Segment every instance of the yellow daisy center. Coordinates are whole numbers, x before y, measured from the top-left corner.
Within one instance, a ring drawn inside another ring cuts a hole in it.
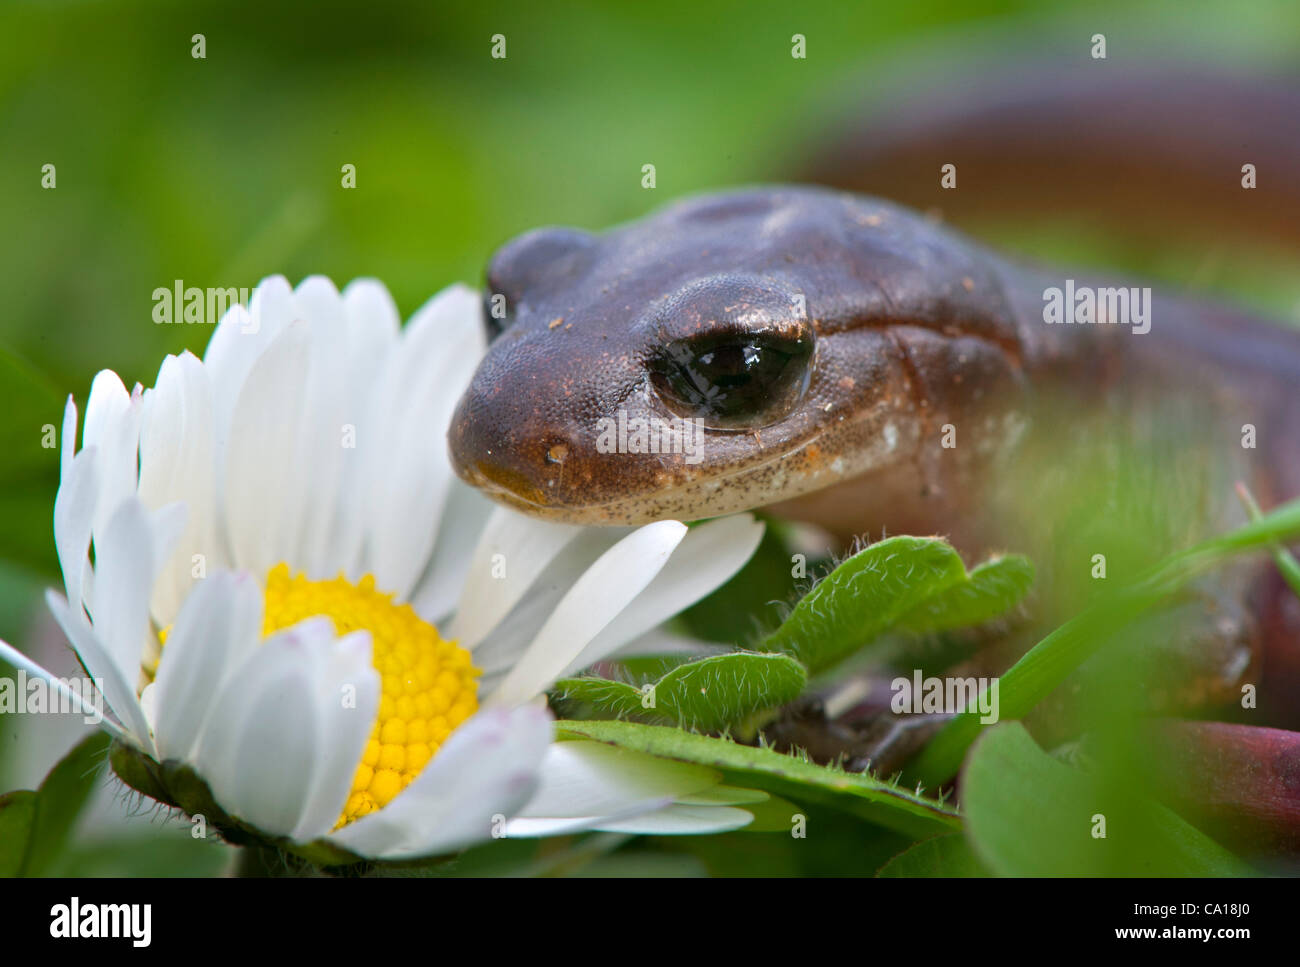
[[[318,582],[291,575],[287,564],[281,563],[270,571],[266,584],[263,632],[264,637],[313,616],[329,617],[339,635],[363,629],[371,633],[373,665],[382,679],[378,716],[353,782],[351,791],[335,829],[386,805],[420,773],[454,729],[477,710],[478,669],[474,668],[468,651],[443,638],[407,604],[394,604],[393,595],[376,591],[373,576],[367,575],[354,585],[343,577]]]

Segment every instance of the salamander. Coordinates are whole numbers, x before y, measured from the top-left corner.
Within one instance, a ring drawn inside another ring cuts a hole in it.
[[[1174,413],[1204,456],[1212,491],[1198,511],[1198,534],[1242,521],[1230,482],[1243,479],[1265,507],[1300,494],[1300,333],[1236,309],[1178,295],[1167,288],[1030,265],[1000,254],[924,214],[884,199],[822,186],[774,185],[711,193],[680,200],[629,224],[598,233],[568,228],[542,228],[508,242],[487,267],[485,315],[493,340],[454,416],[448,437],[453,466],[464,480],[501,502],[533,516],[577,524],[633,525],[664,518],[695,519],[763,507],[815,522],[839,534],[946,532],[967,552],[1012,543],[1004,521],[985,512],[1010,490],[1001,472],[1031,433],[1064,443],[1083,419],[1140,423],[1146,414]],[[1219,636],[1233,643],[1206,660],[1222,701],[1246,673],[1240,652],[1296,640],[1300,610],[1272,573],[1256,567],[1232,587],[1234,600],[1250,602],[1240,623]],[[911,135],[863,164],[896,175],[909,143],[926,159],[937,188],[940,157]],[[1117,96],[1065,87],[1056,93],[1063,117],[1077,119],[1080,103],[1100,108]],[[999,101],[988,108],[1008,140],[1031,140]],[[1300,681],[1300,662],[1291,653],[1275,660],[1274,681]],[[1300,152],[1270,141],[1259,156],[1275,161]],[[1082,316],[1064,294],[1086,291],[1096,298]],[[814,166],[844,184],[850,164]],[[1283,234],[1297,223],[1273,217],[1268,223]],[[1217,173],[1238,191],[1236,168]],[[1049,118],[1047,105],[1036,103],[1030,116]],[[967,141],[979,122],[966,117]]]
[[[925,505],[944,493],[973,492],[982,466],[1016,441],[1035,407],[1036,387],[1123,385],[1148,394],[1156,386],[1216,400],[1226,428],[1257,425],[1258,454],[1276,461],[1257,468],[1256,490],[1268,501],[1300,492],[1300,455],[1284,445],[1300,411],[1300,334],[1237,312],[1152,292],[1147,334],[1121,323],[1045,323],[1046,291],[1089,285],[1072,274],[1026,269],[901,207],[876,199],[810,187],[773,187],[704,195],[600,235],[548,228],[525,235],[496,254],[488,274],[488,292],[504,294],[508,313],[454,416],[449,438],[455,468],[465,479],[501,501],[536,516],[579,524],[638,524],[661,518],[693,519],[773,504],[851,480],[860,493],[848,531],[909,517],[934,517]],[[702,434],[695,452],[634,452],[634,443],[611,455],[598,438],[621,418],[628,426],[674,425]],[[945,425],[959,434],[956,447],[941,445]],[[1110,279],[1092,289],[1118,288]]]

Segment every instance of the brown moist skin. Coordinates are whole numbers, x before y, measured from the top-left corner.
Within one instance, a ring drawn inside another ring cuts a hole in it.
[[[974,462],[1013,439],[1031,374],[1065,352],[1050,327],[1026,325],[1016,314],[996,258],[904,209],[879,200],[814,188],[782,187],[738,191],[690,199],[598,236],[566,229],[541,229],[507,244],[490,263],[487,295],[503,294],[511,311],[453,418],[449,436],[453,465],[466,481],[532,516],[582,524],[638,524],[662,518],[693,519],[747,509],[794,497],[870,471],[887,474],[880,486],[906,493],[926,489],[932,443],[943,424],[959,420],[977,436],[950,452],[945,483],[965,477]],[[811,327],[815,344],[807,390],[788,414],[754,429],[704,429],[701,461],[692,464],[683,453],[601,453],[596,446],[602,418],[673,420],[675,415],[649,378],[653,360],[672,339],[708,330],[767,331],[800,325]]]
[[[601,235],[545,228],[508,243],[491,262],[487,295],[503,294],[511,310],[453,417],[448,439],[457,473],[496,499],[534,516],[571,523],[636,525],[663,518],[696,519],[776,504],[777,513],[820,524],[839,536],[944,533],[973,561],[1000,547],[1037,552],[1052,546],[1053,535],[1023,530],[1054,519],[1053,475],[1088,426],[1104,440],[1147,424],[1168,425],[1204,471],[1178,547],[1245,521],[1231,484],[1244,479],[1265,508],[1300,493],[1300,334],[1224,309],[1152,292],[1149,333],[1135,334],[1128,325],[1046,325],[1043,291],[1073,277],[1079,286],[1117,284],[1020,267],[896,205],[824,189],[774,187],[697,197]],[[705,429],[700,462],[691,463],[683,453],[601,453],[599,420],[673,419],[675,413],[652,374],[666,347],[691,336],[810,332],[814,343],[805,392],[753,429]],[[1191,625],[1214,630],[1207,640],[1172,641],[1169,665],[1185,669],[1181,700],[1201,705],[1235,702],[1262,654],[1276,721],[1300,686],[1299,606],[1268,564],[1248,560],[1217,578],[1230,600]],[[1105,460],[1081,472],[1098,486],[1097,513],[1141,495],[1113,492]],[[1012,456],[1037,453],[1041,462],[1016,479]],[[1242,427],[1256,425],[1257,449],[1242,448]],[[942,445],[949,429],[957,446]]]
[[[1276,441],[1293,438],[1300,412],[1300,335],[1215,307],[1153,293],[1151,332],[1138,336],[1125,325],[1048,325],[1043,322],[1043,292],[1073,274],[1024,269],[898,205],[815,187],[772,187],[699,196],[598,236],[571,229],[540,229],[506,244],[488,268],[488,296],[503,295],[510,312],[454,415],[449,436],[453,465],[466,482],[531,515],[569,523],[634,525],[665,518],[698,519],[799,498],[797,513],[844,535],[872,530],[960,532],[1000,456],[1016,443],[1045,393],[1072,392],[1085,404],[1135,408],[1179,392],[1216,413],[1216,433],[1232,438],[1244,423],[1258,424],[1260,449],[1247,452],[1246,478],[1265,506],[1300,492],[1300,452]],[[809,328],[814,343],[807,388],[790,409],[751,429],[705,428],[698,462],[677,453],[600,452],[601,420],[674,420],[674,412],[649,374],[666,346],[691,334],[787,332]],[[941,445],[946,425],[957,434],[955,448]],[[1076,277],[1078,285],[1116,284]]]

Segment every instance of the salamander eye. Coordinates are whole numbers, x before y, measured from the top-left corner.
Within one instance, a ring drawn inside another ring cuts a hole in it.
[[[717,429],[746,429],[769,425],[785,417],[801,399],[809,384],[814,343],[809,327],[797,327],[787,331],[769,331],[702,334],[671,342],[650,362],[650,381],[666,406],[678,417],[703,419],[705,425]]]

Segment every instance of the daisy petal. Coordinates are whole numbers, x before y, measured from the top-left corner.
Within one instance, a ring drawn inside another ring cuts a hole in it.
[[[391,296],[381,283],[370,279],[360,279],[348,284],[342,295],[346,319],[346,345],[344,357],[349,363],[345,384],[335,388],[341,399],[343,414],[340,422],[349,426],[355,435],[352,447],[341,447],[340,477],[329,539],[321,569],[334,572],[342,571],[355,580],[363,573],[361,553],[366,517],[366,457],[375,434],[370,431],[372,402],[377,393],[381,368],[399,340],[400,317]]]
[[[67,697],[70,709],[87,716],[98,716],[96,709],[87,706],[80,696],[57,677],[4,641],[0,639],[0,658],[17,668],[23,669],[31,676],[45,680],[53,690]],[[106,717],[100,717],[100,724],[116,738],[131,744],[136,742],[132,735],[116,722]]]
[[[54,533],[57,554],[62,572],[68,601],[80,612],[89,599],[91,569],[88,555],[97,501],[99,497],[96,470],[97,450],[93,447],[84,449],[73,458],[68,469],[63,475],[55,498],[54,515]]]
[[[345,324],[345,310],[340,296],[332,281],[324,275],[313,275],[305,278],[294,290],[293,297],[295,307],[294,318],[309,320],[313,326],[319,325],[328,331],[337,332],[341,335]]]
[[[170,558],[175,547],[186,528],[188,509],[187,505],[181,502],[173,502],[161,507],[149,514],[149,526],[153,541],[153,572],[151,576],[151,585],[156,588],[159,574],[162,568],[162,564]]]
[[[88,398],[83,433],[82,447],[96,445],[109,436],[113,425],[124,417],[130,405],[130,396],[118,375],[111,370],[102,370],[93,378]]]
[[[369,432],[377,434],[379,454],[367,453],[366,464],[370,476],[369,497],[373,515],[368,534],[369,568],[379,586],[396,593],[400,601],[408,598],[429,557],[453,475],[444,434],[457,400],[473,374],[466,360],[478,360],[485,340],[478,296],[466,286],[454,286],[435,297],[416,313],[384,370],[380,392],[371,411]]]
[[[224,810],[271,835],[287,835],[297,827],[304,816],[309,794],[325,756],[333,754],[316,728],[319,696],[315,686],[317,665],[329,662],[338,640],[329,618],[310,619],[274,635],[261,644],[230,677],[216,699],[198,741],[196,764]]]
[[[302,414],[306,377],[308,333],[305,323],[294,323],[285,328],[250,370],[233,413],[224,471],[223,510],[234,565],[261,575],[286,557],[286,535],[297,533],[300,510],[297,488],[306,469],[296,464],[295,445]]]
[[[205,351],[203,361],[212,378],[216,398],[225,402],[224,412],[218,411],[218,426],[229,426],[229,417],[244,381],[256,360],[294,317],[292,291],[285,277],[277,275],[264,278],[253,292],[247,308],[240,305],[230,306],[218,323]]]
[[[743,809],[727,806],[703,806],[674,804],[658,811],[629,819],[610,822],[602,822],[592,828],[598,831],[650,835],[698,835],[732,831],[748,825],[753,821],[754,815]]]
[[[635,809],[640,805],[653,808],[692,794],[700,793],[721,783],[721,773],[708,767],[655,757],[593,741],[572,740],[553,743],[542,763],[539,789],[517,815],[527,818],[575,818],[587,816],[605,816]]]
[[[580,531],[578,527],[529,518],[500,506],[492,514],[484,528],[468,568],[466,583],[461,595],[448,633],[471,652],[514,607],[533,584],[537,577]]]
[[[349,356],[354,362],[354,371],[362,385],[371,386],[368,378],[376,374],[386,352],[399,338],[401,322],[397,307],[386,287],[376,279],[359,278],[348,284],[341,295],[347,320]]]
[[[140,675],[142,658],[151,636],[149,621],[149,601],[155,574],[157,555],[154,521],[139,499],[131,498],[121,503],[95,541],[96,561],[91,615],[97,635],[126,681],[133,681]],[[175,531],[174,513],[168,526]]]
[[[216,513],[213,405],[209,375],[197,358],[187,352],[177,356],[168,356],[160,369],[155,388],[144,393],[144,413],[141,426],[139,497],[152,509],[179,500],[187,507],[187,523],[174,551],[164,563],[151,602],[151,611],[161,627],[172,623],[186,596],[194,586],[195,555],[201,555],[205,571],[220,568],[225,562],[213,536]]]
[[[203,580],[189,596],[176,619],[161,658],[153,688],[155,708],[154,727],[159,753],[163,758],[191,761],[203,726],[214,701],[232,673],[244,663],[261,641],[262,595],[255,581],[245,573],[218,572]]]
[[[668,807],[673,804],[668,800],[640,802],[625,812],[573,818],[543,818],[517,817],[507,822],[503,838],[539,838],[574,834],[591,831],[601,823],[633,818]]]
[[[74,612],[63,598],[52,591],[46,591],[47,605],[90,676],[95,679],[109,706],[132,738],[133,743],[150,754],[155,752],[147,721],[135,695],[133,680],[128,680],[109,653],[99,642],[80,609]]]
[[[572,587],[540,630],[531,644],[488,700],[494,704],[521,704],[544,690],[583,650],[656,576],[686,534],[687,526],[675,521],[661,521],[644,526],[626,537],[604,554]]]
[[[253,292],[247,309],[241,305],[231,306],[219,322],[204,354],[203,363],[210,377],[213,403],[213,458],[218,471],[215,481],[218,503],[218,515],[221,514],[221,489],[226,484],[222,470],[228,463],[227,450],[234,414],[248,377],[258,359],[262,356],[292,319],[293,307],[292,292],[284,276],[271,276],[262,280]]]
[[[78,417],[77,408],[71,393],[66,402],[61,432],[60,467],[60,481],[66,480],[71,470],[72,462],[76,452],[76,436]]]
[[[583,529],[541,573],[522,599],[473,651],[474,664],[483,671],[480,681],[480,695],[489,695],[529,646],[534,636],[573,585],[604,554],[633,530],[625,528],[602,527]]]
[[[691,528],[666,564],[649,585],[590,642],[579,657],[570,663],[564,674],[575,672],[607,657],[630,641],[656,627],[714,591],[734,575],[754,553],[763,535],[764,525],[747,513],[718,519]]]
[[[93,532],[98,539],[107,525],[108,519],[122,502],[136,493],[137,481],[139,428],[142,412],[141,391],[128,395],[119,377],[109,369],[96,374],[88,400],[83,435],[83,448],[95,447],[99,453],[97,460],[98,496]]]
[[[471,559],[463,550],[474,545],[495,507],[489,499],[459,480],[452,480],[433,552],[425,572],[411,596],[411,604],[423,618],[441,626],[454,607],[457,596],[464,586],[471,567]],[[470,647],[462,641],[462,646]]]
[[[296,841],[309,841],[327,834],[341,815],[378,712],[381,679],[372,666],[372,647],[369,632],[357,632],[340,638],[325,662],[316,664],[314,685],[318,715],[314,728],[320,735],[326,752],[311,786],[301,818],[290,835]]]
[[[330,541],[336,501],[340,490],[348,431],[344,424],[355,425],[360,416],[347,408],[350,398],[346,390],[350,366],[344,304],[332,282],[322,276],[310,276],[294,292],[299,317],[308,320],[307,374],[304,389],[303,417],[295,439],[297,467],[310,468],[310,480],[298,489],[299,512],[294,519],[295,529],[284,535],[285,560],[291,560],[313,580],[335,575],[339,568],[327,566],[325,557]]]
[[[493,835],[498,825],[528,799],[536,787],[538,768],[552,739],[552,720],[546,711],[529,705],[520,708],[483,710],[458,727],[421,774],[389,804],[331,835],[341,846],[363,855],[402,858],[448,852]]]

